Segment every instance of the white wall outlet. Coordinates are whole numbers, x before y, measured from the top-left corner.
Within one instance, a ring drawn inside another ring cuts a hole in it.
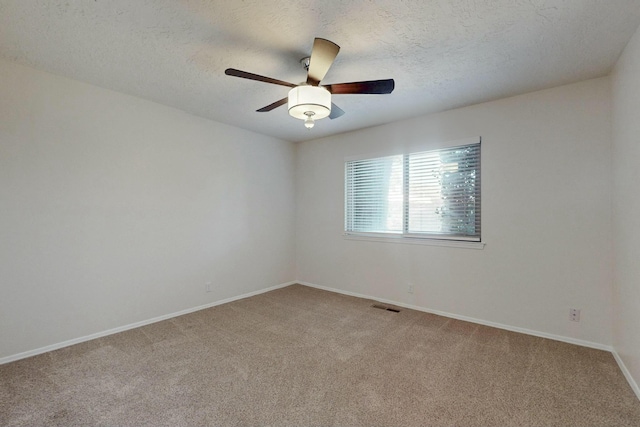
[[[211,292],[212,290],[212,282],[206,282],[205,285],[205,291],[207,292]]]
[[[571,321],[578,322],[580,321],[580,309],[576,309],[572,308],[570,311],[569,318]]]
[[[413,294],[414,292],[414,285],[409,283],[407,286],[407,291],[409,294]]]

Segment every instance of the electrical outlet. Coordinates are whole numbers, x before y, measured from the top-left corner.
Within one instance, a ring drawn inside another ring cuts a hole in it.
[[[409,294],[413,294],[414,292],[414,285],[412,284],[408,284],[407,287],[407,291]]]
[[[572,308],[570,311],[569,318],[571,321],[578,322],[580,321],[580,309],[576,309]]]
[[[212,282],[208,282],[206,283],[205,284],[205,291],[207,292],[211,292],[212,290]]]

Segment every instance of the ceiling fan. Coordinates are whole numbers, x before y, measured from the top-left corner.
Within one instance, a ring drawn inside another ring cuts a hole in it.
[[[321,86],[320,82],[325,76],[335,59],[340,49],[338,45],[328,40],[320,38],[315,38],[312,50],[311,56],[300,61],[307,71],[307,79],[305,83],[295,84],[239,70],[231,68],[225,69],[225,74],[232,76],[290,87],[289,96],[257,110],[257,112],[267,112],[287,103],[289,114],[293,117],[304,120],[305,127],[311,129],[314,125],[314,121],[328,116],[331,120],[343,115],[344,111],[331,102],[332,95],[345,94],[388,94],[393,91],[395,84],[393,79],[366,81],[325,85]]]

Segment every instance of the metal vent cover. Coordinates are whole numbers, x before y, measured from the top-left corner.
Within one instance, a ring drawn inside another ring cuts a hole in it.
[[[375,304],[371,306],[374,308],[375,308],[393,312],[398,313],[400,312],[400,310],[393,308],[388,307],[380,304]]]

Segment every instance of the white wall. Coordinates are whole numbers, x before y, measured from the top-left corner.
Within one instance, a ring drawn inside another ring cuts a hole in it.
[[[0,60],[0,358],[284,283],[294,279],[294,148],[292,144],[200,118],[167,107]],[[212,281],[213,291],[205,294],[206,281]]]
[[[610,80],[604,78],[303,143],[298,146],[200,118],[167,107],[0,60],[0,358],[261,289],[293,279],[479,319],[607,345],[611,344],[611,221]],[[428,148],[439,142],[482,135],[483,141],[483,250],[354,241],[342,238],[344,157],[398,152],[408,147]],[[614,78],[615,107],[626,111],[615,116],[617,177],[634,176],[639,151],[631,133],[637,116],[637,83],[632,77],[639,58],[637,34],[619,65]],[[638,377],[638,285],[636,232],[616,243],[620,261],[618,281],[620,316],[616,318],[616,347]],[[616,199],[631,212],[616,212],[615,221],[634,221],[638,200]],[[582,322],[568,322],[568,307],[582,308]],[[213,281],[213,293],[203,292],[206,281]],[[415,285],[414,294],[405,293],[408,281]]]
[[[472,318],[608,346],[611,342],[611,283],[612,279],[611,220],[610,82],[607,77],[584,82],[303,143],[297,145],[297,225],[296,229],[297,279],[313,284]],[[398,153],[411,146],[429,148],[440,142],[476,136],[482,136],[482,234],[486,247],[482,250],[348,240],[343,237],[344,157]],[[569,322],[569,307],[581,308],[581,323]],[[409,282],[416,286],[413,295],[405,291]]]
[[[614,280],[614,347],[636,383],[636,392],[640,396],[640,390],[637,386],[640,381],[640,188],[640,30],[638,30],[625,49],[612,74],[612,85],[613,101],[612,106],[613,142],[613,228],[615,261]]]

